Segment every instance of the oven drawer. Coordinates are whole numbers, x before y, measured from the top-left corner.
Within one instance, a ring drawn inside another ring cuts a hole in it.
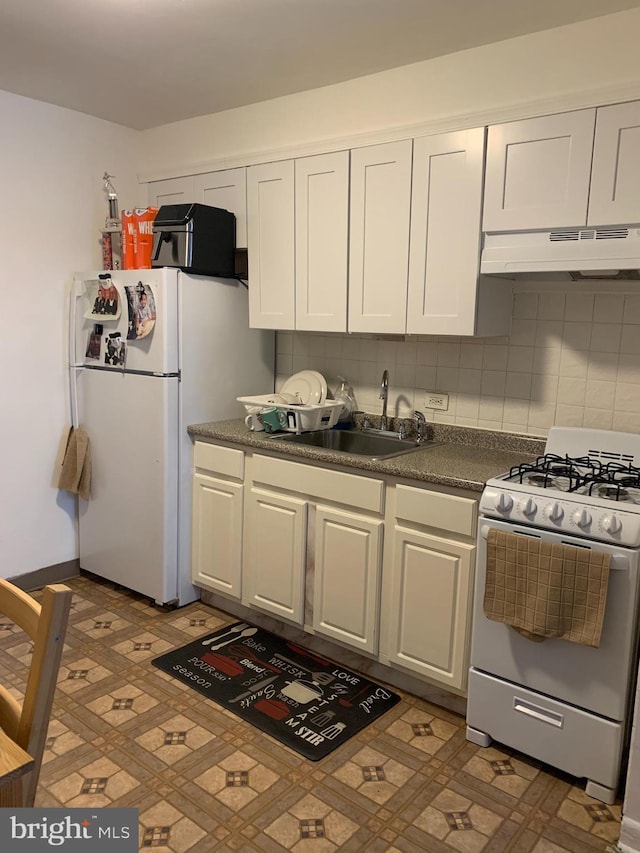
[[[467,724],[473,728],[490,735],[493,739],[577,777],[583,777],[609,788],[617,788],[623,737],[623,726],[507,682],[471,668],[469,675],[468,690]]]

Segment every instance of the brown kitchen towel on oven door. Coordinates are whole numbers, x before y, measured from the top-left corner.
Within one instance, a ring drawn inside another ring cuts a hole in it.
[[[507,624],[528,639],[538,643],[553,636],[592,647],[599,647],[605,611],[610,565],[610,554],[544,541],[491,528],[487,537],[487,557],[484,611],[487,618]]]

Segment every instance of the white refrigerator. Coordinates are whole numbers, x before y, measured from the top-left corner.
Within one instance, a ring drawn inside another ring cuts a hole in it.
[[[89,437],[92,467],[90,500],[79,499],[79,567],[149,597],[159,604],[183,605],[199,598],[200,590],[191,584],[191,523],[192,445],[187,425],[242,416],[244,409],[236,400],[238,395],[268,393],[274,389],[274,333],[249,328],[247,288],[240,281],[189,275],[173,268],[145,270],[75,273],[71,291],[69,325],[72,424],[86,428]]]

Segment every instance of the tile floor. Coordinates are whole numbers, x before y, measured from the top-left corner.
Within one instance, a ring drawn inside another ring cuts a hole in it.
[[[85,575],[70,582],[75,594],[36,806],[125,806],[139,809],[141,850],[156,848],[179,853],[311,851],[317,853],[336,851],[460,853],[592,853],[615,850],[621,815],[620,803],[609,807],[587,797],[580,783],[505,748],[480,749],[464,739],[464,719],[406,693],[395,707],[319,763],[311,763],[150,665],[151,658],[235,619],[198,602],[176,611],[162,611],[141,597]],[[21,689],[20,667],[29,646],[12,626],[0,624],[0,678],[17,692]]]

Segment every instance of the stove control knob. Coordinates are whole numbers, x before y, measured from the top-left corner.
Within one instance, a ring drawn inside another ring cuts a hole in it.
[[[537,509],[537,504],[530,498],[528,498],[522,507],[522,511],[524,515],[528,516],[532,516],[536,513]]]
[[[578,526],[583,529],[589,526],[592,521],[592,517],[590,513],[585,509],[574,512],[573,519]]]
[[[500,493],[496,501],[495,505],[497,510],[503,513],[507,513],[511,508],[513,504],[513,499],[509,494],[505,493]]]
[[[557,522],[561,520],[565,512],[558,502],[554,502],[548,509],[548,518],[552,521]]]
[[[619,532],[622,526],[621,522],[615,514],[610,516],[605,516],[602,521],[602,525],[605,531],[613,535]]]

